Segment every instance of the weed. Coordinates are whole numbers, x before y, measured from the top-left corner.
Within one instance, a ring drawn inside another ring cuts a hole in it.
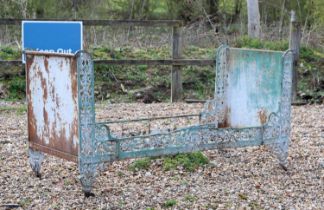
[[[122,177],[126,174],[122,173],[124,172],[118,171],[117,175],[119,176],[117,177]]]
[[[177,203],[178,202],[174,199],[170,199],[166,201],[165,201],[163,205],[166,209],[167,208],[175,206]]]
[[[259,205],[261,204],[256,203],[258,202],[254,200],[252,201],[247,205],[252,209],[250,210],[257,210],[264,209]]]
[[[245,194],[239,193],[238,195],[241,200],[247,200],[248,198],[249,197]]]
[[[32,203],[32,199],[30,198],[25,198],[21,199],[18,203],[23,209],[27,209],[28,206]]]
[[[17,106],[12,107],[8,106],[4,106],[0,107],[0,112],[11,112],[13,111],[17,113],[18,114],[23,114],[27,111],[27,107],[25,106],[21,106],[15,107]]]
[[[8,81],[7,82],[6,84],[8,92],[8,99],[21,99],[25,98],[26,84],[25,78],[18,77],[14,77],[14,78]]]
[[[197,200],[197,197],[193,195],[189,194],[185,196],[185,200],[191,202],[193,202]]]
[[[0,50],[0,59],[7,60],[13,60],[17,59],[21,56],[21,52],[19,50],[15,50],[9,47],[5,47],[1,49]]]
[[[68,186],[72,184],[72,181],[69,179],[64,179],[64,186]]]
[[[181,166],[186,170],[191,172],[198,168],[200,166],[202,166],[208,164],[209,162],[208,158],[205,156],[204,156],[202,152],[195,152],[193,153],[180,154],[173,156],[171,156],[163,158],[163,169],[167,171],[176,169],[179,166]]]
[[[129,170],[134,172],[137,171],[142,170],[146,170],[150,167],[151,163],[151,159],[149,158],[142,158],[144,159],[139,159],[134,161],[134,162],[130,164],[128,168]]]
[[[262,40],[254,38],[251,38],[247,36],[243,36],[236,40],[235,47],[242,48],[246,48],[265,49],[272,50],[283,51],[287,50],[289,48],[288,43],[287,41],[270,41]]]

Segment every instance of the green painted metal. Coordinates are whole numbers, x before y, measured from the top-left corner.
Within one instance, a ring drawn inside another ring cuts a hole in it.
[[[230,127],[262,126],[266,122],[269,115],[274,112],[278,112],[281,93],[282,69],[282,52],[258,50],[254,50],[230,48],[229,50],[227,75],[228,91],[225,100],[230,112],[227,113],[227,121]]]
[[[264,145],[271,145],[277,155],[282,165],[286,165],[286,160],[288,149],[290,122],[290,102],[291,74],[291,64],[292,60],[291,53],[271,51],[230,48],[222,45],[217,51],[215,99],[207,102],[199,117],[201,124],[173,130],[161,130],[160,132],[143,135],[131,136],[119,136],[112,134],[108,125],[116,123],[126,124],[125,123],[166,119],[171,117],[147,118],[100,122],[95,123],[94,98],[93,92],[94,86],[93,64],[89,56],[83,52],[78,55],[78,71],[80,123],[79,127],[80,135],[80,144],[79,165],[84,192],[90,192],[96,172],[101,168],[103,163],[129,158],[159,156],[203,150]],[[176,116],[173,118],[182,117],[192,117],[198,115],[190,115],[186,116]]]

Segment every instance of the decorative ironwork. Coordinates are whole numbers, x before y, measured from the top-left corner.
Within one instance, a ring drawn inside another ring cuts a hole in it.
[[[84,192],[88,194],[91,190],[95,177],[97,170],[98,165],[94,158],[96,154],[95,149],[95,125],[94,90],[94,81],[93,62],[89,54],[85,52],[81,51],[77,53],[77,64],[78,86],[78,96],[79,118],[79,163],[80,179]]]
[[[216,110],[216,100],[207,100],[204,105],[202,112],[200,114],[200,124],[203,124],[216,123],[216,115],[217,117]]]
[[[93,88],[93,66],[89,55],[83,52],[79,54],[78,62],[80,129],[80,153],[79,157],[80,171],[80,178],[85,192],[90,192],[97,170],[103,168],[103,164],[115,160],[127,158],[150,156],[154,156],[220,148],[254,146],[265,144],[271,146],[278,158],[281,165],[286,166],[287,155],[290,126],[290,100],[291,76],[290,72],[291,68],[291,60],[289,52],[283,56],[284,60],[282,80],[282,91],[280,100],[279,111],[269,115],[268,120],[263,126],[253,127],[231,128],[227,123],[227,113],[229,112],[225,98],[229,96],[227,92],[228,86],[228,57],[231,49],[226,46],[221,46],[217,52],[216,75],[215,98],[206,102],[204,108],[200,114],[200,124],[184,128],[157,132],[148,135],[124,136],[113,137],[108,126],[103,123],[95,123],[94,101]]]
[[[228,76],[227,70],[228,62],[228,58],[229,48],[227,45],[223,45],[218,48],[216,56],[216,76],[215,80],[216,84],[215,85],[214,103],[215,109],[215,122],[217,122],[217,126],[220,127],[227,127],[226,119],[227,111],[226,103],[225,98],[227,96]],[[217,101],[217,106],[216,104]]]
[[[182,129],[167,133],[162,133],[154,135],[143,136],[139,136],[130,138],[119,139],[120,145],[120,152],[123,153],[136,152],[144,150],[145,151],[161,149],[166,148],[174,148],[178,147],[180,151],[186,147],[190,147],[194,150],[204,149],[213,149],[225,147],[239,147],[244,145],[248,146],[247,142],[258,141],[262,139],[262,132],[261,128],[251,128],[239,129],[229,128],[219,129],[213,124],[204,125],[194,126]],[[168,153],[168,150],[166,149],[165,153]]]
[[[277,156],[281,165],[285,168],[287,167],[288,146],[290,137],[290,116],[292,65],[292,53],[288,51],[284,54],[277,52],[273,52],[272,57],[263,52],[255,51],[243,50],[222,46],[217,50],[216,63],[216,79],[214,99],[207,101],[200,115],[185,115],[169,117],[162,117],[102,122],[95,123],[94,74],[93,61],[88,53],[81,51],[77,53],[76,57],[78,104],[78,123],[79,145],[78,156],[80,179],[85,195],[89,196],[98,171],[105,168],[105,164],[115,160],[148,156],[154,156],[167,155],[179,153],[220,148],[255,146],[264,144],[269,145]],[[121,136],[113,135],[108,125],[115,123],[124,124],[132,122],[150,122],[154,120],[170,119],[200,116],[200,123],[183,128],[176,126],[167,129],[159,128],[152,130],[150,126],[147,132],[125,135],[122,128]],[[233,116],[233,107],[241,111],[239,106],[233,106],[233,101],[227,100],[233,98],[234,91],[241,89],[237,84],[251,83],[255,82],[251,89],[242,89],[250,91],[243,100],[245,106],[252,105],[249,117],[258,117],[256,124],[248,124],[249,118],[241,124],[238,118],[243,116],[246,112],[238,116]],[[265,107],[269,97],[261,103],[250,94],[262,97],[268,88],[263,82],[271,73],[273,82],[269,85],[274,88],[277,99],[273,102],[270,96],[270,106]],[[29,160],[32,168],[36,175],[40,176],[40,168],[43,157],[41,152],[29,149]],[[256,61],[254,55],[266,60],[264,62],[260,62],[253,66],[246,65],[242,75],[240,63],[249,64],[250,60]],[[251,74],[251,70],[258,69],[260,73],[265,69],[265,74],[247,79]],[[275,65],[282,60],[281,69],[273,76],[273,69],[269,63]],[[254,91],[257,85],[262,88],[263,92]],[[230,81],[233,76],[239,83],[234,83]],[[236,120],[236,127],[230,124]],[[271,72],[266,69],[271,69]]]
[[[279,132],[278,138],[276,138],[276,141],[271,147],[278,159],[281,166],[286,170],[288,164],[287,160],[288,154],[288,148],[290,139],[291,121],[291,99],[292,77],[292,66],[293,64],[292,51],[288,50],[290,51],[285,52],[283,56],[282,62],[282,70],[283,74],[282,79],[282,90],[279,107],[279,113],[278,111],[279,116],[272,128],[274,132]]]
[[[29,162],[32,169],[38,178],[39,177],[42,175],[40,173],[42,161],[43,161],[44,157],[43,153],[42,153],[38,151],[32,150],[34,149],[29,149]]]

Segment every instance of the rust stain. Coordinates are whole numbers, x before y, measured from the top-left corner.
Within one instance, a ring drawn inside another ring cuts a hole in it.
[[[42,88],[41,86],[43,93],[43,98],[45,102],[47,99],[47,83],[45,78],[44,78],[40,68],[39,66],[38,69],[35,71],[37,71],[37,75],[40,79],[41,80],[41,84]]]
[[[25,72],[26,70],[26,76],[28,72],[28,71],[31,67],[32,63],[33,65],[34,60],[34,56],[28,55],[26,55],[26,67]]]
[[[229,119],[230,115],[230,109],[229,107],[225,107],[224,112],[224,120],[222,122],[218,122],[218,128],[226,128],[230,127]]]
[[[55,95],[55,88],[52,84],[51,86],[51,97],[53,98]]]
[[[49,71],[48,62],[48,56],[45,56],[44,58],[44,62],[45,70],[48,74]]]
[[[61,104],[57,95],[54,85],[48,81],[48,78],[44,78],[43,72],[46,71],[50,75],[48,61],[52,56],[43,56],[45,69],[42,70],[40,66],[37,65],[38,60],[34,59],[38,54],[27,55],[26,66],[27,87],[26,88],[28,104],[28,138],[30,147],[43,152],[71,161],[76,161],[78,153],[78,119],[77,96],[77,79],[76,70],[77,66],[74,57],[64,58],[65,62],[70,62],[69,77],[70,77],[72,90],[65,90],[68,91],[72,91],[73,109],[73,114],[74,116],[71,124],[62,123],[62,117],[58,111]],[[44,105],[43,110],[38,110],[38,107],[33,107],[33,91],[29,85],[37,80],[39,80],[43,94],[42,98]],[[55,109],[46,110],[45,103],[49,100],[53,101],[56,105]],[[42,122],[36,122],[36,112],[40,111],[42,112]],[[37,129],[38,123],[44,123],[44,127],[43,127],[40,135]],[[50,122],[49,113],[54,113],[55,119]],[[37,78],[30,78],[30,72],[33,72]],[[61,61],[58,66],[62,72],[63,65]],[[61,78],[53,78],[57,80]],[[56,129],[60,126],[60,130]]]
[[[43,110],[43,114],[44,122],[47,126],[48,122],[49,124],[48,119],[48,114],[44,106]]]
[[[44,152],[45,153],[58,157],[60,157],[66,160],[71,161],[77,163],[78,161],[77,155],[75,155],[61,151],[53,149],[53,148],[39,144],[34,142],[30,142],[29,145],[29,146],[35,150]]]
[[[77,104],[77,97],[78,93],[77,84],[77,64],[76,59],[71,59],[71,72],[70,72],[72,83],[72,94],[75,104]]]
[[[267,114],[266,110],[262,109],[259,111],[258,110],[258,114],[260,122],[262,125],[266,123],[267,121]]]

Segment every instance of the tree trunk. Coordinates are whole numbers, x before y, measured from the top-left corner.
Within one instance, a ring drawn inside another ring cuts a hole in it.
[[[282,38],[282,29],[284,17],[285,4],[286,0],[284,0],[282,4],[281,11],[279,26],[279,36],[281,40]]]
[[[218,11],[218,0],[209,0],[209,15],[216,15]]]
[[[259,9],[258,0],[247,0],[248,19],[248,33],[249,37],[254,38],[260,38],[260,16]]]
[[[232,17],[232,23],[238,22],[237,21],[241,13],[242,4],[242,0],[235,0],[234,13]]]

